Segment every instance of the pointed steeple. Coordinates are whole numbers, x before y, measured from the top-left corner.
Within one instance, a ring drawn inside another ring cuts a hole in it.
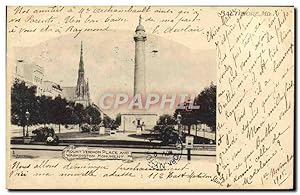
[[[87,77],[86,86],[88,92],[89,89],[89,82]]]
[[[83,44],[81,40],[81,46],[80,55],[79,70],[80,72],[84,72],[84,68],[83,55]]]
[[[90,98],[89,95],[89,86],[88,81],[85,80],[84,75],[85,74],[84,70],[83,53],[83,42],[81,41],[80,55],[80,59],[79,66],[77,82],[76,89],[75,94],[76,92],[75,103],[79,103],[83,105],[85,107],[89,105]]]
[[[89,81],[87,77],[87,80],[86,85],[87,91],[89,91]]]

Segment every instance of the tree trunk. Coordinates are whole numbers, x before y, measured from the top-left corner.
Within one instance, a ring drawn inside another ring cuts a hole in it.
[[[25,125],[23,125],[23,137],[25,137]]]

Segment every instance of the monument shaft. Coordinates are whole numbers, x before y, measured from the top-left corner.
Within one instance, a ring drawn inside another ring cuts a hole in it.
[[[134,36],[135,46],[135,55],[134,78],[134,96],[141,96],[143,102],[146,98],[146,87],[145,74],[146,70],[145,61],[145,42],[147,38],[145,32],[145,30],[141,23],[141,16],[140,16],[138,25],[136,28]],[[139,106],[134,106],[132,111],[130,113],[126,113],[122,114],[121,119],[121,128],[123,128],[123,131],[136,131],[136,135],[141,135],[145,129],[152,130],[156,124],[157,119],[157,114],[150,113],[145,109],[141,109],[137,107]],[[133,100],[137,103],[139,100]]]
[[[139,24],[136,29],[134,37],[135,43],[135,60],[134,79],[134,96],[138,94],[140,94],[143,98],[146,94],[145,72],[145,46],[146,36],[144,28],[141,24],[141,17],[139,23]]]
[[[134,83],[134,95],[139,94],[141,94],[143,97],[145,94],[145,42],[143,41],[136,41],[135,46],[135,64]]]

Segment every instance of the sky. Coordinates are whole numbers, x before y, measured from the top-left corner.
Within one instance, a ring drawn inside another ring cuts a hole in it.
[[[78,72],[80,53],[80,42],[83,41],[83,50],[85,74],[85,78],[89,80],[91,100],[98,105],[101,96],[106,93],[116,93],[120,92],[132,95],[133,91],[134,65],[134,52],[135,44],[133,38],[133,32],[129,31],[118,31],[116,32],[106,32],[83,34],[75,38],[70,34],[54,38],[29,47],[16,47],[14,50],[16,60],[20,59],[27,60],[40,65],[44,67],[45,73],[44,80],[54,81],[62,86],[76,86]],[[185,45],[173,40],[151,34],[147,36],[145,55],[146,57],[146,89],[147,93],[167,94],[180,94],[184,93],[193,94],[197,94],[212,82],[216,83],[216,54],[214,49],[198,49],[190,48]],[[106,110],[107,113],[114,115],[119,112],[125,112],[124,107],[123,110]],[[165,112],[172,112],[171,109]],[[157,51],[155,54],[153,50]]]

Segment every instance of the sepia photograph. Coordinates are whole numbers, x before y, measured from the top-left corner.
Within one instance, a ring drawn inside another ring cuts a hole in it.
[[[7,6],[7,81],[6,85],[7,103],[6,143],[7,149],[7,189],[294,189],[294,183],[294,74],[294,7],[237,7],[161,6]]]
[[[60,158],[75,159],[72,148],[64,149],[71,144],[77,149],[83,147],[88,147],[95,150],[101,148],[107,150],[116,149],[131,153],[132,161],[136,158],[146,158],[150,166],[156,169],[162,169],[179,160],[195,160],[215,162],[216,148],[216,52],[212,50],[194,50],[176,42],[152,35],[148,36],[143,24],[143,19],[141,15],[136,19],[136,28],[131,32],[121,31],[97,33],[94,37],[81,35],[80,39],[67,35],[46,41],[33,47],[21,48],[15,48],[15,70],[11,92],[11,115],[12,127],[11,132],[12,158]],[[114,155],[103,154],[103,158],[114,159]]]

